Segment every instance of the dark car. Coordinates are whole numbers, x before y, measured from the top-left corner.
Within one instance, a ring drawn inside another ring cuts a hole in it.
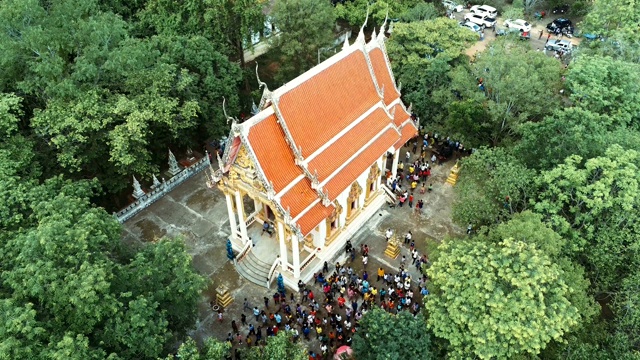
[[[556,19],[547,25],[546,28],[549,33],[554,33],[559,29],[561,33],[562,32],[566,30],[570,32],[574,31],[573,30],[573,26],[571,20],[564,18],[560,18]]]

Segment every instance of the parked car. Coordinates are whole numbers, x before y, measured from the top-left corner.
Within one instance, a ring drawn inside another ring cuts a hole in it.
[[[546,26],[547,31],[550,33],[555,33],[558,28],[561,32],[565,30],[565,29],[570,30],[569,32],[573,33],[573,26],[571,20],[564,18],[558,18],[553,21]]]
[[[475,32],[479,35],[481,34],[482,28],[476,24],[466,21],[467,22],[463,21],[459,24],[463,27],[465,27]]]
[[[463,10],[463,6],[453,1],[449,0],[443,0],[442,3],[446,10],[453,12],[460,12]]]
[[[487,5],[475,5],[470,8],[470,12],[476,14],[483,15],[487,17],[494,18],[494,19],[498,16],[497,9]]]
[[[491,28],[495,26],[496,22],[497,21],[493,18],[482,16],[483,15],[469,13],[464,16],[464,20],[474,23],[482,27],[483,28]]]
[[[516,28],[496,27],[496,36],[503,36],[513,34],[518,34],[518,38],[522,40],[527,40],[531,38],[531,32],[526,32],[520,31]]]
[[[512,20],[513,19],[508,19],[504,21],[504,26],[508,28],[511,28],[516,29],[522,32],[530,32],[532,27],[531,26],[528,22],[522,19],[518,19]]]
[[[571,42],[567,40],[555,39],[550,41],[545,45],[545,49],[551,51],[557,51],[570,52],[573,48],[573,46]]]

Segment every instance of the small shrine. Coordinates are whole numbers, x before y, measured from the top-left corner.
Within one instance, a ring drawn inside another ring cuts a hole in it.
[[[386,168],[395,173],[400,155],[399,149],[418,132],[418,126],[411,117],[411,110],[402,103],[400,89],[396,85],[385,47],[385,25],[366,43],[362,28],[353,45],[346,40],[341,51],[278,89],[271,91],[258,79],[263,91],[262,100],[253,110],[254,115],[242,123],[230,117],[231,129],[223,155],[218,157],[218,166],[208,172],[208,186],[221,189],[226,199],[230,226],[230,240],[233,250],[238,253],[238,268],[249,259],[256,259],[257,265],[251,268],[258,282],[268,286],[275,273],[280,273],[286,285],[295,289],[299,280],[306,281],[339,251],[343,251],[346,242],[385,202],[383,175]]]

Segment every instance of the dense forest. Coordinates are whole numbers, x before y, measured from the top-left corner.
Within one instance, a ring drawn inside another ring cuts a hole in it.
[[[575,2],[581,32],[598,35],[596,41],[583,40],[568,66],[507,35],[470,60],[464,53],[476,36],[444,16],[442,5],[415,0],[352,0],[333,4],[328,0],[139,0],[135,1],[5,0],[0,3],[0,257],[0,359],[225,359],[230,346],[211,338],[200,350],[185,334],[195,324],[196,308],[205,280],[195,272],[181,239],[166,239],[135,250],[120,244],[121,227],[109,212],[123,205],[132,174],[146,181],[166,167],[167,149],[199,148],[208,140],[224,136],[229,128],[221,106],[224,97],[229,115],[248,114],[256,98],[255,64],[245,59],[244,48],[259,34],[264,34],[266,16],[281,32],[270,40],[266,82],[277,86],[315,65],[325,49],[333,45],[338,25],[358,28],[370,12],[366,30],[379,29],[388,13],[395,25],[387,47],[397,81],[402,83],[403,98],[423,120],[424,131],[450,135],[477,151],[462,161],[462,174],[455,190],[454,219],[464,227],[471,223],[476,233],[463,239],[444,239],[425,271],[431,279],[424,314],[416,318],[371,311],[363,320],[353,344],[359,359],[382,359],[391,348],[401,358],[546,359],[640,359],[640,122],[640,10],[632,0]],[[254,348],[244,358],[306,359],[305,351],[283,332],[262,349]],[[531,0],[485,1],[505,13],[529,16],[534,9],[557,4]],[[484,91],[476,86],[482,77]],[[406,334],[416,341],[405,343]]]

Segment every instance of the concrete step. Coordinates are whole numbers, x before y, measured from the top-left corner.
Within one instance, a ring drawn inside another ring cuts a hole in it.
[[[266,281],[270,270],[272,265],[265,262],[259,259],[250,250],[247,254],[236,266],[238,273],[251,282],[260,286],[266,287]]]
[[[268,263],[264,261],[259,259],[253,252],[251,249],[246,256],[246,260],[247,260],[253,264],[258,268],[261,269],[265,269],[266,267],[266,271],[269,271],[272,265],[272,263]]]
[[[263,279],[260,275],[257,275],[249,270],[244,266],[240,263],[239,262],[236,266],[236,268],[237,272],[244,278],[249,281],[257,285],[262,287],[266,287],[266,275]]]

